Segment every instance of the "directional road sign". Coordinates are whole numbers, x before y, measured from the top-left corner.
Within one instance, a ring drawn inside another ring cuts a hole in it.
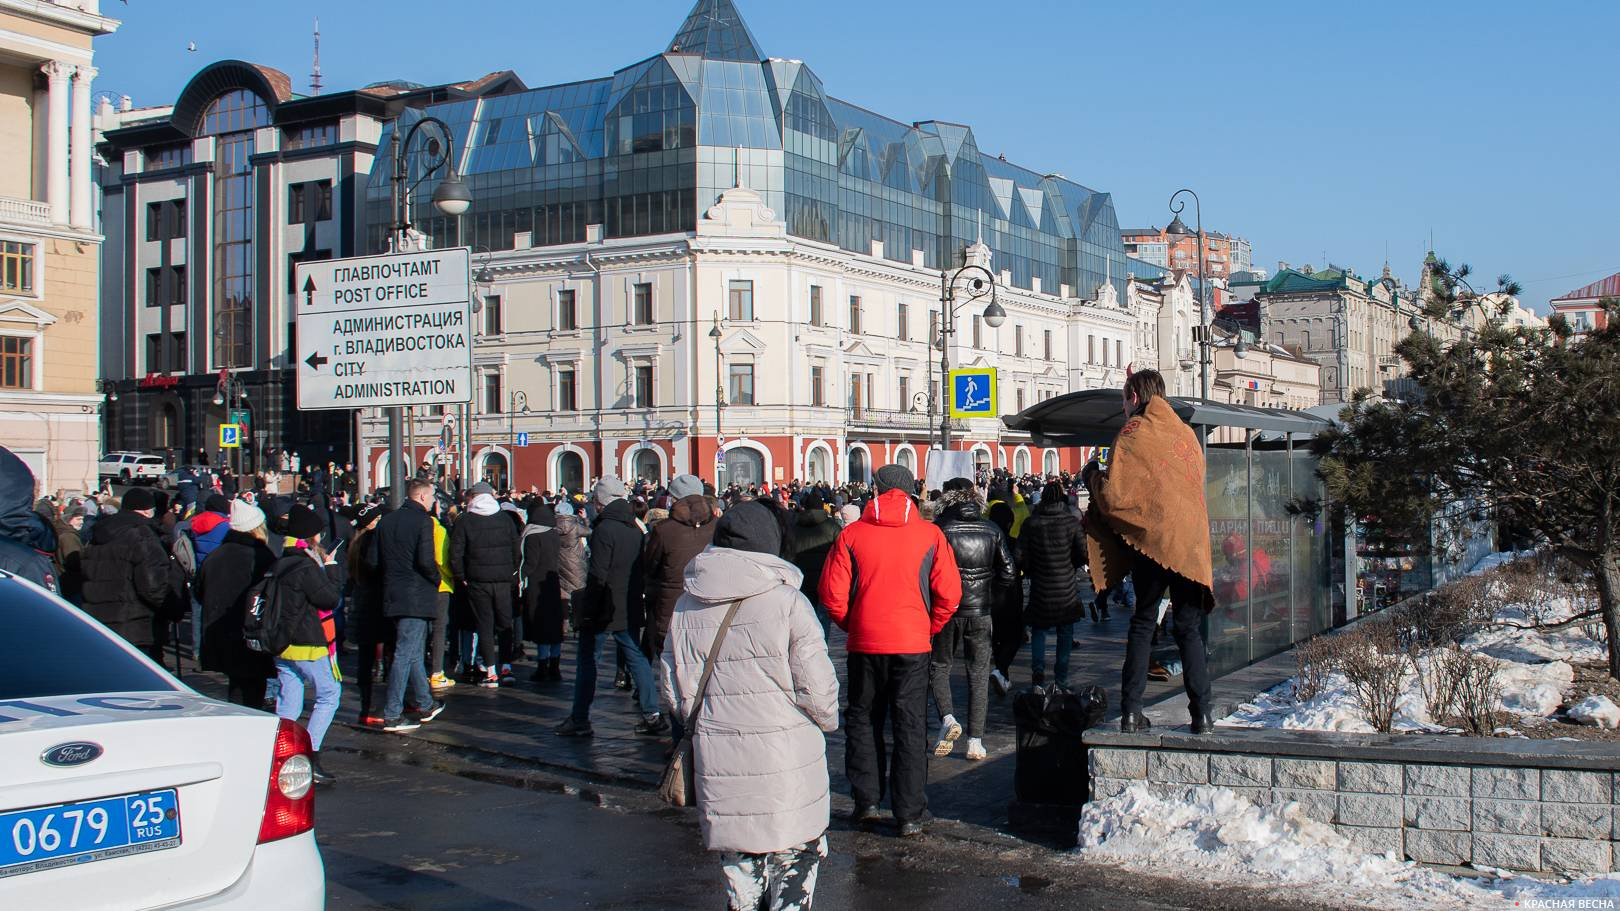
[[[249,411],[245,409],[231,409],[229,412],[229,423],[243,425],[251,424]]]
[[[465,247],[299,263],[295,277],[299,295],[296,318],[298,408],[311,410],[464,403],[473,400],[472,353],[473,334],[470,315],[469,252]]]
[[[219,426],[219,444],[221,448],[239,448],[242,444],[242,425],[232,423],[224,423]]]
[[[997,378],[995,368],[954,369],[950,373],[950,391],[949,416],[953,418],[974,418],[997,417]]]
[[[517,435],[516,445],[519,447],[527,447],[529,444],[529,432],[519,432]]]

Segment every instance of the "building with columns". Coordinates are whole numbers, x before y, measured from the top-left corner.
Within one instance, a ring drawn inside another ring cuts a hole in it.
[[[0,441],[31,466],[41,491],[81,491],[95,487],[99,452],[102,399],[97,386],[98,256],[102,240],[94,207],[92,150],[93,39],[116,31],[119,21],[99,15],[97,0],[0,0]]]
[[[766,57],[731,0],[699,0],[664,50],[601,78],[427,106],[423,111],[448,123],[474,203],[458,220],[428,212],[432,181],[419,188],[415,223],[438,245],[466,244],[491,280],[481,291],[475,354],[477,401],[450,434],[455,412],[419,408],[412,420],[412,463],[466,456],[471,472],[503,486],[580,489],[601,474],[660,479],[685,471],[725,483],[863,480],[890,461],[924,472],[927,450],[938,439],[941,327],[949,366],[997,368],[1000,414],[1076,389],[1121,385],[1125,368],[1143,345],[1159,350],[1157,296],[1136,297],[1131,279],[1165,272],[1125,255],[1111,197],[1045,169],[1031,169],[982,152],[972,127],[938,120],[894,120],[833,96],[804,62]],[[1079,468],[1078,452],[1041,449],[993,419],[956,422],[951,448],[972,451],[978,464],[1034,472]],[[996,329],[981,318],[988,296],[941,312],[942,279],[968,263],[990,270],[1007,321]],[[370,249],[382,250],[390,229],[389,162],[377,158],[367,196]],[[373,411],[361,419],[368,464],[379,484],[389,481],[383,416]]]
[[[293,379],[293,271],[300,262],[364,253],[364,191],[385,127],[399,112],[450,99],[479,98],[522,87],[509,73],[439,87],[393,81],[319,95],[296,92],[286,73],[258,64],[228,59],[201,68],[170,106],[100,112],[103,212],[107,241],[103,251],[101,373],[118,398],[108,403],[108,446],[163,454],[173,463],[222,463],[218,426],[234,418],[246,421],[245,447],[230,459],[245,470],[276,466],[296,453],[304,463],[348,460],[354,451],[355,422],[348,412],[298,412]]]

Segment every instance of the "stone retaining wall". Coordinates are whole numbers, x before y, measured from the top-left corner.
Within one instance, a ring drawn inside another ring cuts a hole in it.
[[[1202,738],[1185,735],[1124,735],[1093,730],[1087,733],[1092,799],[1108,798],[1139,782],[1163,797],[1199,785],[1227,787],[1260,806],[1296,801],[1306,816],[1331,825],[1363,849],[1432,864],[1489,866],[1530,872],[1603,873],[1620,870],[1620,753],[1612,744],[1558,744],[1481,738],[1401,737],[1225,731]]]

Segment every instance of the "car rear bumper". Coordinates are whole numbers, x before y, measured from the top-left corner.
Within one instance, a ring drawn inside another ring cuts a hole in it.
[[[168,907],[163,911],[260,911],[265,908],[280,911],[321,911],[325,908],[324,865],[316,844],[315,833],[311,832],[256,846],[253,858],[242,877],[224,891],[207,898]]]

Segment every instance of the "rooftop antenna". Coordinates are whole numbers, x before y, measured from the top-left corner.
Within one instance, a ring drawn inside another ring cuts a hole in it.
[[[320,40],[319,21],[317,16],[314,22],[314,31],[313,35],[314,43],[313,68],[310,79],[311,95],[320,95],[322,88],[320,61]]]

